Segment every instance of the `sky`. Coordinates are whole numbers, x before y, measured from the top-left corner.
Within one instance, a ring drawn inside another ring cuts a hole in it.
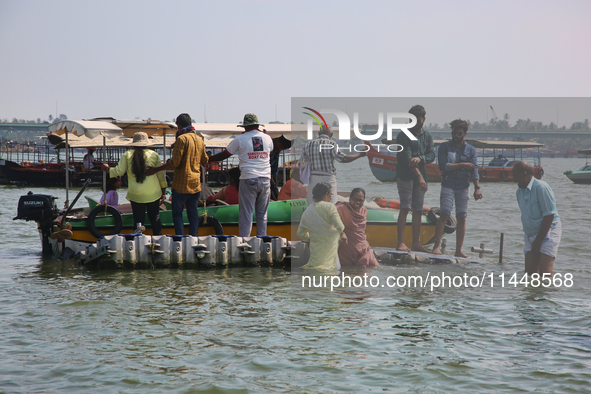
[[[247,111],[257,113],[260,122],[291,121],[291,97],[591,97],[591,2],[586,0],[391,1],[288,1],[266,0],[255,1],[115,0],[0,0],[0,119],[48,119],[49,115],[66,114],[71,120],[107,116],[122,119],[148,119],[169,120],[186,111],[198,122],[239,122]],[[563,116],[560,126],[573,120]]]

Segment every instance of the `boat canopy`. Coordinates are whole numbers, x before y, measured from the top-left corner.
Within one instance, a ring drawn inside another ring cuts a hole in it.
[[[113,138],[122,135],[122,129],[114,124],[108,122],[100,121],[72,120],[65,120],[53,124],[49,126],[49,132],[58,135],[69,133],[79,136],[85,136],[92,139],[100,135],[106,136],[108,138]]]
[[[232,135],[240,135],[245,129],[238,127],[238,123],[194,123],[192,124],[196,131],[206,135],[223,135],[227,136]],[[272,138],[280,137],[282,135],[288,136],[293,132],[296,125],[288,124],[266,124],[263,127]],[[302,124],[297,126],[303,126]]]
[[[533,142],[505,141],[484,141],[467,139],[465,141],[476,148],[504,149],[537,148],[544,146],[544,144],[537,143]]]
[[[153,135],[161,135],[175,133],[177,129],[177,127],[175,123],[156,120],[120,120],[110,117],[103,117],[99,118],[94,118],[89,121],[98,121],[109,122],[117,126],[122,129],[124,135],[131,138],[137,132],[145,132],[149,137]]]
[[[85,120],[68,120],[53,124],[48,128],[51,134],[61,135],[68,131],[70,135],[85,136],[92,139],[103,133],[109,138],[122,136],[120,140],[108,143],[109,146],[121,146],[128,145],[124,137],[132,138],[136,132],[145,132],[152,140],[152,144],[161,146],[165,143],[161,137],[167,136],[173,138],[165,139],[167,147],[174,142],[174,137],[177,127],[175,123],[156,120],[121,120],[110,117],[101,117]],[[196,133],[201,135],[207,147],[226,147],[234,137],[241,134],[244,129],[237,127],[238,123],[192,123]],[[294,127],[300,127],[304,125],[280,124],[267,124],[264,128],[273,139],[282,136],[290,136]],[[73,139],[70,143],[74,147],[88,147],[95,146],[94,142]]]
[[[583,150],[578,150],[579,155],[580,154],[587,155],[591,155],[591,149],[585,149]]]
[[[84,135],[80,136],[70,134],[68,143],[71,148],[99,148],[105,146],[109,148],[129,148],[129,146],[133,141],[133,139],[124,135],[109,139],[103,145],[103,141],[99,141],[88,138]],[[234,139],[230,137],[211,137],[206,135],[204,138],[206,148],[225,148]],[[164,144],[164,137],[154,135],[149,138],[149,148],[161,148]],[[51,138],[52,133],[47,137],[43,137],[49,139],[56,149],[61,149],[65,148],[65,140],[59,136],[57,139]],[[166,139],[166,145],[169,149],[175,141],[174,137],[170,137]]]

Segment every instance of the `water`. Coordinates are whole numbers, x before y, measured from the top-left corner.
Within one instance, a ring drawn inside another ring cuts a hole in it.
[[[42,259],[35,224],[14,220],[18,197],[30,189],[0,185],[0,240],[0,393],[124,393],[369,392],[588,392],[591,385],[591,332],[589,247],[591,222],[589,200],[590,186],[572,184],[561,172],[582,166],[582,159],[544,159],[545,179],[554,188],[563,225],[563,236],[554,272],[573,275],[575,287],[546,290],[526,288],[447,289],[431,292],[427,289],[370,289],[293,291],[291,275],[280,270],[244,268],[210,271],[163,270],[90,272],[68,262]],[[382,267],[369,274],[381,276],[443,272],[470,275],[523,273],[522,237],[514,184],[483,184],[484,200],[470,203],[465,250],[484,242],[497,253],[499,233],[505,232],[505,263],[496,265],[497,254],[490,256],[485,264],[389,267]],[[338,166],[340,190],[363,186],[370,196],[396,197],[396,185],[378,183],[363,160]],[[438,206],[439,185],[431,184],[425,200],[428,206]],[[63,205],[64,190],[38,188],[33,191],[58,195]],[[454,247],[454,235],[448,237],[449,248]],[[97,198],[101,193],[95,189],[88,194]]]

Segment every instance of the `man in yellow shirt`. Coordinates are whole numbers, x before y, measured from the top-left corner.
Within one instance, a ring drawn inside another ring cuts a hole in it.
[[[189,222],[189,235],[198,236],[199,217],[197,212],[199,196],[201,191],[201,166],[207,164],[209,159],[205,151],[204,141],[195,132],[191,118],[188,114],[184,113],[175,118],[178,129],[171,159],[165,164],[148,170],[149,174],[164,170],[174,169],[174,177],[172,185],[172,215],[176,235],[184,235],[184,225],[182,212],[185,205]]]

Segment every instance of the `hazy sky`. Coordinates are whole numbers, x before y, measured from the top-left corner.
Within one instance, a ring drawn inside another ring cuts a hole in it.
[[[289,122],[291,97],[321,96],[370,97],[591,97],[591,1],[495,1],[265,1],[168,1],[0,0],[0,118],[45,119],[60,112],[73,119],[109,116],[122,119],[145,118],[168,120],[186,111],[198,122],[203,122],[205,105],[208,122],[238,122],[246,112],[256,112],[263,123],[276,119]]]

